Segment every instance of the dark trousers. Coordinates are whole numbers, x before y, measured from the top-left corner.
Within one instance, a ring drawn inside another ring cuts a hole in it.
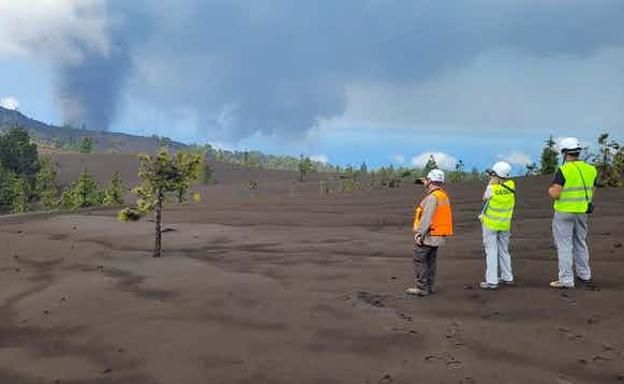
[[[416,287],[424,291],[433,292],[434,287],[437,263],[436,262],[438,247],[424,245],[422,246],[415,246],[413,254],[413,261],[416,278]]]

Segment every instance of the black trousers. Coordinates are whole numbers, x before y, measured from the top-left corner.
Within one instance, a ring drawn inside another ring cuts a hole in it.
[[[413,256],[413,263],[416,276],[416,287],[424,291],[433,292],[434,288],[437,264],[436,260],[438,247],[434,247],[425,245],[421,246],[416,245],[414,249]]]

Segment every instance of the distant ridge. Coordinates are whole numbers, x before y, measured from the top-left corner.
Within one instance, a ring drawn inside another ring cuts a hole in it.
[[[174,141],[166,137],[151,136],[147,137],[115,132],[93,131],[65,126],[57,126],[44,123],[26,116],[18,111],[0,107],[0,132],[5,131],[16,125],[21,126],[28,130],[37,143],[63,149],[64,145],[70,148],[77,148],[76,144],[80,142],[85,136],[93,139],[94,153],[116,153],[123,154],[152,153],[160,149],[163,145],[173,150],[183,150],[195,147]],[[216,161],[244,166],[279,170],[298,171],[300,159],[294,156],[265,154],[259,151],[232,151],[214,148],[209,145],[201,147],[205,151],[207,158]],[[331,164],[312,160],[316,172],[336,172],[338,168]]]
[[[175,150],[188,148],[187,145],[169,139],[155,136],[147,137],[115,132],[96,131],[92,131],[64,126],[57,126],[44,123],[26,116],[18,111],[0,107],[0,131],[4,131],[13,126],[18,125],[26,128],[37,141],[44,144],[51,145],[60,142],[67,143],[78,142],[84,137],[89,137],[93,139],[95,152],[104,153],[128,153],[153,152],[165,144],[170,148]]]

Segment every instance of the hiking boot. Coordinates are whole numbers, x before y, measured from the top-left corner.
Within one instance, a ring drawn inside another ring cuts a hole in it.
[[[411,295],[425,297],[423,296],[427,296],[431,294],[431,292],[429,291],[414,287],[410,288],[407,288],[406,293],[406,294]]]
[[[499,285],[510,286],[514,286],[516,285],[514,281],[512,280],[509,281],[505,280],[501,280],[503,279],[499,280]]]
[[[498,284],[493,284],[485,282],[478,283],[480,288],[486,290],[495,290],[498,288]]]
[[[556,289],[569,289],[574,288],[574,284],[572,283],[564,283],[558,280],[550,283],[550,287]]]

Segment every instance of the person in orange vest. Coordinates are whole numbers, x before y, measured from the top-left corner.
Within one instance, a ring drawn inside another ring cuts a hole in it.
[[[413,255],[413,261],[416,278],[416,286],[406,289],[408,295],[427,296],[435,292],[436,261],[438,248],[444,244],[446,237],[453,235],[453,225],[451,204],[447,193],[443,188],[445,180],[444,172],[438,169],[434,169],[429,172],[426,178],[422,179],[425,189],[425,196],[416,209],[413,228],[415,244]]]

